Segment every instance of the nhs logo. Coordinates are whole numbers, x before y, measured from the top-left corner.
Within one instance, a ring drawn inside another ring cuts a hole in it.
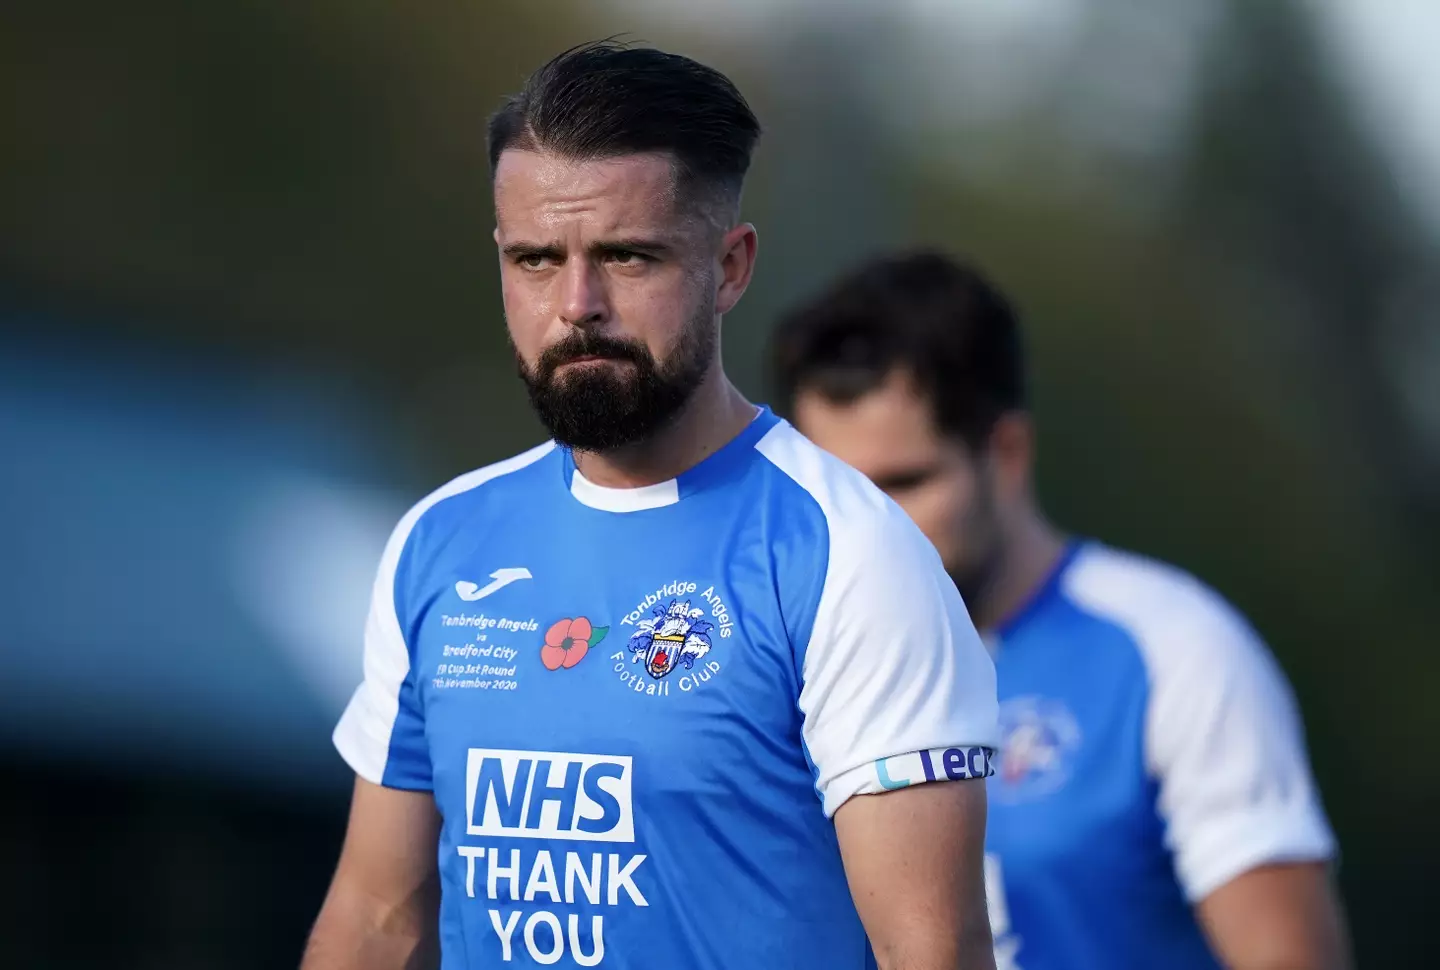
[[[466,830],[469,835],[604,842],[633,842],[632,785],[633,769],[631,756],[620,756],[477,748],[468,750],[466,774]]]

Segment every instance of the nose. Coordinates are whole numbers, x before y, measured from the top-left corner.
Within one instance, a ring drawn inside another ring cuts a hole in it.
[[[559,315],[564,322],[577,328],[586,329],[605,323],[609,315],[608,295],[606,291],[603,276],[589,260],[571,259],[566,262],[562,270],[561,286],[562,290],[559,306]]]

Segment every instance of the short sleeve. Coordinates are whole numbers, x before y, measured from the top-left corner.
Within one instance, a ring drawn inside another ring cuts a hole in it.
[[[364,632],[364,678],[343,713],[332,737],[337,749],[356,774],[373,783],[402,789],[431,790],[432,775],[415,670],[403,631],[397,591],[397,577],[407,556],[410,535],[420,512],[418,508],[405,517],[391,535],[377,571]]]
[[[817,786],[828,816],[853,795],[888,791],[918,783],[988,777],[998,734],[995,669],[958,593],[931,544],[896,505],[883,498],[865,515],[831,521],[827,570],[803,664],[799,704],[803,717],[803,737],[817,776]]]
[[[1147,728],[1148,761],[1159,782],[1158,808],[1165,822],[1179,882],[1194,903],[1246,870],[1269,863],[1329,860],[1336,846],[1312,780],[1297,706],[1285,678],[1267,649],[1245,622],[1221,602],[1193,614],[1175,633],[1178,642],[1151,657],[1152,689]]]

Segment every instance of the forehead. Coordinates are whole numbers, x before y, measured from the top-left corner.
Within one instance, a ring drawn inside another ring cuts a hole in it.
[[[812,389],[801,389],[795,400],[795,422],[799,430],[822,448],[871,476],[934,462],[945,443],[936,426],[930,401],[916,390],[908,375],[896,371],[875,389],[850,402],[836,402]]]
[[[494,191],[497,221],[502,233],[512,230],[545,234],[578,224],[599,233],[625,229],[654,229],[672,225],[677,219],[675,169],[669,155],[648,153],[579,161],[541,151],[509,149],[502,153],[496,168]]]

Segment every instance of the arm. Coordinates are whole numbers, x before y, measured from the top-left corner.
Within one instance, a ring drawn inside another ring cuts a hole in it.
[[[986,807],[984,780],[969,780],[940,785],[919,785],[886,793],[851,798],[835,814],[835,824],[847,876],[856,905],[882,970],[992,970],[995,966],[983,884],[983,849]]]
[[[437,965],[438,880],[435,848],[438,836],[438,816],[430,793],[383,788],[357,777],[347,831],[336,872],[305,952],[301,970],[419,970]]]
[[[1159,784],[1158,807],[1165,820],[1178,878],[1215,953],[1233,970],[1342,970],[1349,966],[1340,906],[1328,874],[1336,847],[1312,780],[1298,708],[1282,671],[1249,625],[1218,597],[1199,586],[1155,606],[1167,625],[1154,629],[1149,648],[1152,686],[1147,728],[1148,759]]]
[[[440,821],[431,789],[432,775],[418,686],[402,629],[403,583],[396,581],[412,528],[426,505],[422,502],[401,520],[387,544],[377,572],[364,632],[364,677],[334,731],[334,744],[357,775],[347,830],[336,872],[305,952],[301,970],[416,970],[437,965],[438,879],[436,856]]]
[[[1327,866],[1318,863],[1267,864],[1240,874],[1205,897],[1197,906],[1197,914],[1209,940],[1226,967],[1236,970],[1347,970],[1352,965],[1342,909]]]
[[[812,626],[800,642],[802,732],[825,812],[834,819],[851,893],[883,970],[988,970],[994,966],[983,889],[985,786],[998,733],[995,668],[934,548],[902,511],[868,484],[851,494],[840,479],[828,494],[829,548]]]

